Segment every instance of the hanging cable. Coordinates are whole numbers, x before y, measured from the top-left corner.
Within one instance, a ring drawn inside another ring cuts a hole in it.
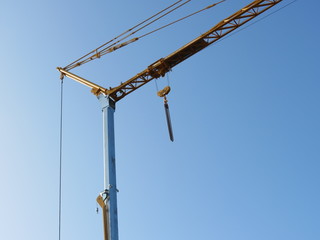
[[[156,81],[154,81],[155,83],[157,93],[159,91],[158,82],[157,84],[157,79],[153,79]]]
[[[169,72],[167,72],[166,75],[167,82],[168,86],[172,85],[170,83]]]
[[[62,136],[63,118],[63,77],[61,77],[60,96],[60,123],[59,150],[59,211],[58,216],[59,220],[58,229],[59,229],[58,234],[58,239],[61,240],[61,214],[62,196],[62,144],[63,140]]]
[[[170,139],[173,143],[174,139],[173,133],[171,120],[169,108],[168,101],[165,95],[164,97],[164,103],[165,113],[166,115],[167,125],[169,133],[169,134]],[[167,82],[169,89],[171,88],[170,85],[169,72],[166,74]]]
[[[186,0],[188,1],[182,3],[173,9],[157,18],[149,23],[146,24],[133,32],[129,34],[126,33],[128,33],[132,31],[134,29],[140,26],[154,18],[160,14],[168,10],[173,7],[179,3],[184,0],[178,0],[178,1],[150,17],[138,24],[119,35],[111,40],[103,44],[97,48],[87,54],[76,60],[71,63],[65,67],[64,68],[65,70],[69,70],[76,67],[81,65],[91,60],[92,56],[82,61],[81,60],[95,53],[98,53],[99,49],[106,47],[103,49],[99,51],[101,51],[105,50],[109,48],[122,41],[130,36],[146,27],[154,22],[158,20],[177,9],[181,7],[187,3],[191,1],[192,0]],[[114,42],[114,41],[125,34],[127,34],[126,36],[115,42]],[[110,46],[104,47],[108,44],[113,42]],[[104,54],[98,54],[97,58],[98,57],[99,57]]]
[[[170,140],[171,140],[173,143],[174,139],[173,133],[171,120],[169,108],[168,101],[165,95],[164,98],[164,106],[166,117],[167,124],[169,135]]]

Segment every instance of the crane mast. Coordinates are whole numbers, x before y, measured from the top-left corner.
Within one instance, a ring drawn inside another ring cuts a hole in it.
[[[118,240],[117,198],[117,193],[115,165],[114,125],[115,103],[152,80],[162,77],[175,66],[212,44],[218,41],[235,30],[282,1],[283,0],[255,0],[227,18],[223,20],[206,32],[167,56],[156,61],[144,70],[118,86],[113,88],[105,88],[88,80],[68,71],[68,66],[64,68],[58,67],[58,71],[60,71],[62,80],[66,76],[85,85],[90,88],[93,94],[97,96],[101,104],[103,116],[104,176],[104,191],[98,196],[97,201],[101,207],[103,212],[104,240]],[[172,141],[174,136],[170,135]]]

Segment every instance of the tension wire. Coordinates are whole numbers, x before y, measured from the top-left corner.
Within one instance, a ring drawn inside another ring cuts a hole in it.
[[[59,147],[59,207],[58,216],[59,220],[58,233],[58,239],[61,240],[61,214],[62,196],[62,148],[63,136],[62,132],[63,126],[63,77],[61,78],[60,95],[60,126]]]
[[[175,6],[183,0],[179,0],[169,6],[143,21],[133,27],[132,27],[116,37],[98,47],[85,55],[74,61],[65,67],[64,68],[64,69],[69,70],[82,64],[88,62],[85,60],[90,60],[90,55],[105,51],[105,50],[110,48],[116,44],[120,42],[139,31],[165,16],[170,13],[181,7],[187,3],[191,1],[192,0],[187,0],[176,7],[172,9],[166,13],[162,14],[164,12]],[[132,30],[142,25],[144,25],[143,26],[132,32]],[[159,15],[161,15],[155,19],[151,21],[150,20],[154,18]],[[111,43],[113,43],[111,45],[107,46],[107,45]],[[117,39],[121,37],[122,37],[121,39],[117,40]],[[87,57],[89,57],[88,59],[84,60]],[[124,37],[121,36],[125,35]],[[115,42],[113,41],[118,40]]]

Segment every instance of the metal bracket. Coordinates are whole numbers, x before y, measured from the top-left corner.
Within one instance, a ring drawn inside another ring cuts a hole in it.
[[[109,193],[109,189],[105,189],[104,191],[99,194],[103,199],[105,201],[109,199],[110,194]]]

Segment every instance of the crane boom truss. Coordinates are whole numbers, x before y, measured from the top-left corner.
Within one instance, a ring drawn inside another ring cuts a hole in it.
[[[116,102],[120,100],[137,89],[154,79],[162,77],[175,66],[210,45],[216,42],[225,36],[269,9],[282,1],[283,0],[256,0],[220,22],[208,31],[182,47],[166,57],[160,59],[148,66],[148,68],[139,73],[125,82],[116,87],[107,89],[97,85],[93,86],[91,82],[85,83],[86,80],[61,68],[58,68],[62,75],[65,75],[90,87],[93,93],[97,95],[103,93],[111,97]]]

